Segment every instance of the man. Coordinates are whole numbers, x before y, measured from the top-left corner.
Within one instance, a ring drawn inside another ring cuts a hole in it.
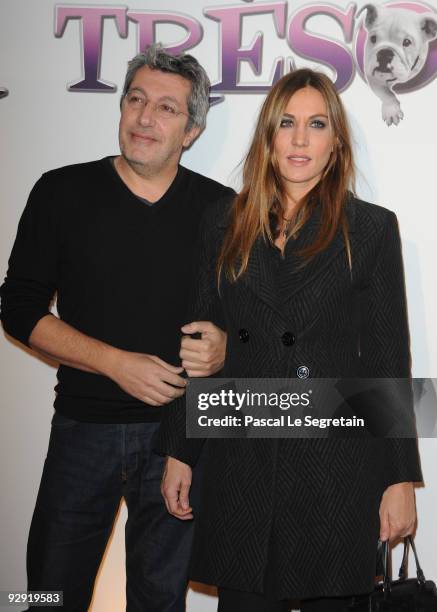
[[[49,447],[29,536],[27,564],[29,590],[64,590],[64,610],[86,611],[91,600],[94,580],[122,497],[127,501],[126,541],[127,606],[130,611],[169,612],[183,611],[192,526],[168,515],[159,491],[164,459],[153,453],[153,440],[164,406],[184,393],[186,381],[180,374],[207,376],[221,369],[227,336],[210,322],[193,322],[182,331],[199,335],[202,339],[184,338],[183,368],[178,355],[181,332],[196,271],[193,262],[199,221],[205,206],[232,191],[179,165],[182,150],[190,146],[205,126],[210,81],[202,67],[189,55],[173,57],[156,45],[130,61],[122,94],[119,133],[121,156],[65,167],[44,174],[34,186],[22,217],[10,259],[7,277],[2,288],[2,319],[5,331],[38,352],[59,361],[57,393]],[[56,291],[59,318],[50,313],[49,305]]]

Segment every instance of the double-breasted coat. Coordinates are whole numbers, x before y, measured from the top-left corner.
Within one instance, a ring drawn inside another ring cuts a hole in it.
[[[165,411],[159,437],[159,451],[194,466],[201,454],[204,465],[201,507],[195,510],[195,532],[190,577],[196,581],[247,591],[267,593],[279,599],[350,595],[371,592],[375,575],[377,542],[379,533],[379,506],[383,490],[392,483],[422,480],[416,439],[211,439],[186,439],[184,401],[176,402]],[[229,199],[207,210],[202,224],[197,292],[191,320],[211,320],[227,331],[228,340],[223,377],[256,377],[293,378],[300,374],[316,377],[408,377],[410,373],[409,337],[400,240],[395,213],[351,197],[346,206],[352,258],[350,270],[342,231],[338,231],[330,245],[303,267],[295,251],[314,240],[320,221],[318,208],[302,228],[297,239],[287,242],[284,261],[276,261],[273,247],[260,238],[252,249],[246,273],[234,284],[223,278],[218,293],[215,269],[216,260],[228,222]]]

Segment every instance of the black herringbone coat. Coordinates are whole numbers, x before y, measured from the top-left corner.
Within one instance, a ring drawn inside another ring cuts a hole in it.
[[[166,411],[160,433],[159,450],[194,466],[201,451],[205,466],[200,510],[195,513],[195,536],[191,573],[194,580],[241,590],[270,593],[278,598],[302,598],[356,594],[372,591],[379,526],[378,510],[382,493],[390,483],[422,480],[415,440],[325,439],[211,439],[206,442],[185,439],[185,416],[182,402]],[[270,246],[260,239],[251,253],[248,270],[237,283],[222,282],[220,296],[216,290],[215,259],[225,231],[229,201],[210,209],[203,223],[198,289],[193,320],[211,320],[226,329],[229,338],[223,377],[295,377],[298,367],[307,366],[311,377],[408,377],[410,370],[409,339],[400,241],[395,214],[381,207],[350,198],[347,209],[352,255],[352,276],[349,268],[342,233],[339,231],[327,249],[302,268],[293,252],[312,241],[320,221],[317,211],[304,226],[296,241],[289,242],[286,269],[279,288]],[[285,331],[294,334],[295,343],[287,347],[283,341]]]

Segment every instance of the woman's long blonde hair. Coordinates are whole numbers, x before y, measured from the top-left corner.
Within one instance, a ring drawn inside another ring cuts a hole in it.
[[[242,191],[235,197],[230,214],[230,224],[227,230],[217,264],[218,278],[223,271],[230,280],[235,281],[245,272],[253,245],[260,236],[273,244],[275,238],[272,231],[271,214],[279,218],[282,212],[281,202],[285,202],[285,192],[274,150],[275,139],[287,104],[295,92],[306,87],[312,87],[321,93],[327,106],[328,116],[335,142],[333,151],[320,181],[299,203],[289,237],[295,235],[310,216],[315,206],[321,205],[321,225],[314,242],[298,253],[304,263],[326,248],[332,240],[338,228],[342,228],[345,239],[349,263],[351,267],[350,245],[344,208],[349,193],[355,187],[355,175],[351,142],[346,114],[338,94],[331,80],[324,74],[308,69],[298,69],[282,77],[269,92],[263,104],[250,148],[244,163]]]

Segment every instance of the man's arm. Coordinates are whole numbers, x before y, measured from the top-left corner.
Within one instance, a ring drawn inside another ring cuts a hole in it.
[[[176,367],[163,361],[156,356],[131,352],[119,349],[84,334],[53,315],[46,315],[37,322],[29,338],[29,345],[39,353],[62,364],[88,372],[103,375],[110,378],[131,395],[153,405],[160,405],[182,395],[187,381],[179,375],[185,368],[189,376],[209,376],[222,369],[226,345],[226,334],[210,322],[199,322],[202,329],[202,340],[190,340],[197,349],[190,351],[191,357],[190,366],[183,362],[182,367]],[[170,385],[175,385],[182,388],[181,391],[172,389]],[[202,346],[197,350],[198,342]],[[158,382],[168,383],[163,385]],[[187,368],[193,368],[193,372]]]
[[[109,377],[131,396],[153,405],[162,405],[183,394],[186,382],[180,375],[184,368],[168,364],[155,355],[141,354],[118,349],[83,333],[51,314],[50,305],[60,281],[60,256],[65,215],[59,205],[58,189],[53,184],[53,176],[44,175],[34,186],[20,221],[16,238],[9,262],[8,274],[1,289],[1,317],[5,331],[21,342],[31,347],[40,353],[68,366]],[[208,343],[199,359],[206,375],[212,372],[210,364],[216,364],[214,342]]]
[[[153,355],[142,354],[121,350],[86,335],[54,316],[49,314],[40,319],[34,328],[29,338],[29,345],[38,352],[68,366],[109,377],[130,395],[151,405],[157,406],[168,403],[183,394],[187,381],[179,375],[184,368],[173,366]]]
[[[115,348],[85,335],[50,313],[39,320],[32,331],[28,341],[30,347],[40,354],[66,366],[73,367],[91,373],[104,374],[111,358],[114,359]]]
[[[5,331],[16,339],[41,353],[63,364],[89,372],[108,376],[129,394],[152,405],[162,405],[183,394],[186,381],[178,375],[183,369],[166,363],[154,355],[146,355],[120,350],[88,336],[52,315],[50,311],[50,304],[60,282],[60,263],[65,212],[60,205],[59,186],[54,185],[53,175],[42,176],[33,188],[19,224],[17,234],[10,258],[7,276],[1,290],[1,318]]]

